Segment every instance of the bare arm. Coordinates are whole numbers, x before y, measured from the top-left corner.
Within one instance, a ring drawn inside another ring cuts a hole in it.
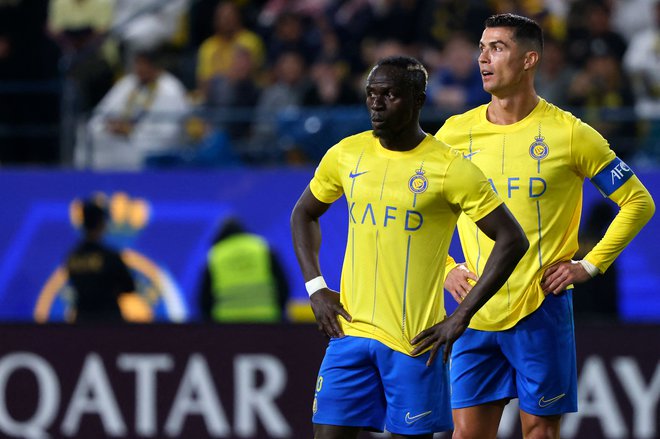
[[[508,278],[529,247],[528,241],[522,229],[506,206],[502,204],[485,217],[476,223],[480,230],[496,242],[486,264],[482,275],[470,292],[460,304],[453,314],[443,321],[422,332],[413,339],[412,343],[417,345],[411,355],[416,355],[431,347],[431,354],[427,364],[430,365],[434,360],[441,346],[446,344],[443,356],[445,363],[449,357],[453,343],[466,329],[472,317],[500,288]]]
[[[321,275],[319,259],[319,253],[321,242],[321,233],[319,219],[331,205],[323,203],[316,198],[307,187],[294,207],[291,217],[291,227],[294,249],[304,278],[306,282]],[[320,331],[324,332],[328,337],[339,337],[344,336],[337,318],[339,314],[350,322],[351,317],[342,306],[339,301],[339,294],[327,288],[314,292],[310,298],[311,305]]]

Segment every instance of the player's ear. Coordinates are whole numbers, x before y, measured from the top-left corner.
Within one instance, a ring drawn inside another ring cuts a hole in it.
[[[536,51],[529,51],[525,53],[524,66],[524,70],[526,71],[534,68],[538,63],[540,59],[539,53]]]

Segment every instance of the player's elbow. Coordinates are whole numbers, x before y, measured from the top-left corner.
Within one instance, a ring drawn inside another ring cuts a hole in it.
[[[528,250],[530,246],[529,240],[528,240],[527,236],[523,233],[522,233],[517,241],[518,243],[516,257],[518,260],[522,259],[522,258]]]
[[[530,246],[529,241],[521,227],[517,227],[510,237],[509,248],[509,252],[511,260],[515,260],[516,264],[526,253]]]
[[[653,199],[650,194],[647,193],[647,196],[645,200],[643,209],[643,213],[642,215],[645,223],[646,223],[652,218],[655,213],[655,209],[656,209],[654,200]]]
[[[640,184],[630,195],[624,202],[620,203],[621,213],[625,213],[628,218],[632,218],[640,227],[644,226],[653,216],[655,213],[655,203],[649,191]]]

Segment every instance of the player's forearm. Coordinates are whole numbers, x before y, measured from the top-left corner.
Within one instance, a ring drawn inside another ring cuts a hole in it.
[[[303,208],[296,206],[291,217],[291,229],[295,253],[303,275],[305,280],[309,280],[321,275],[319,259],[319,253],[321,242],[321,232],[318,218],[312,217],[305,213]]]
[[[495,244],[486,264],[484,268],[483,273],[474,287],[461,303],[456,311],[464,317],[467,321],[502,287],[526,252],[529,246],[529,243],[521,228],[514,233],[508,233],[503,237],[499,237],[495,240]]]
[[[650,194],[636,177],[628,182],[622,189],[621,193],[616,192],[609,197],[620,206],[620,210],[608,228],[604,236],[584,258],[596,266],[602,274],[607,269],[630,242],[650,219],[655,211],[655,204]]]

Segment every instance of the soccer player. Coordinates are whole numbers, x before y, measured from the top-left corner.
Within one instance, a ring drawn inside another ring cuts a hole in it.
[[[330,340],[318,377],[313,408],[314,438],[319,439],[354,439],[362,429],[390,431],[395,438],[431,438],[434,432],[452,429],[448,376],[445,360],[453,342],[464,331],[472,315],[505,281],[528,247],[524,233],[476,166],[421,129],[418,118],[426,96],[427,72],[420,62],[410,57],[390,57],[379,61],[369,74],[366,83],[366,103],[374,129],[344,139],[327,152],[292,212],[291,222],[294,245],[319,328]],[[461,210],[475,222],[483,233],[494,240],[493,255],[472,294],[446,319],[442,289],[444,265],[455,224]],[[321,241],[319,218],[343,194],[347,202],[349,227],[339,295],[328,288],[322,276],[318,257]],[[438,337],[425,349],[412,356],[413,336],[439,322]],[[444,361],[432,362],[444,343]]]
[[[452,403],[456,438],[495,438],[504,405],[512,398],[519,398],[523,436],[527,438],[559,438],[560,416],[577,410],[577,381],[572,309],[572,284],[586,281],[604,271],[651,217],[655,209],[651,196],[630,168],[618,158],[601,135],[582,121],[537,96],[534,87],[534,76],[542,57],[543,41],[542,30],[534,20],[511,14],[501,14],[488,18],[479,45],[479,62],[484,89],[492,95],[491,102],[448,119],[435,136],[459,151],[482,170],[524,229],[530,243],[529,250],[504,286],[472,319],[469,328],[454,345],[451,365]],[[470,297],[471,281],[483,275],[484,263],[494,258],[492,241],[479,230],[470,218],[462,215],[457,224],[466,264],[457,266],[450,258],[445,286],[459,302]],[[601,192],[619,205],[620,209],[600,242],[580,261],[571,260],[578,247],[578,229],[581,213],[583,180],[588,177]]]

